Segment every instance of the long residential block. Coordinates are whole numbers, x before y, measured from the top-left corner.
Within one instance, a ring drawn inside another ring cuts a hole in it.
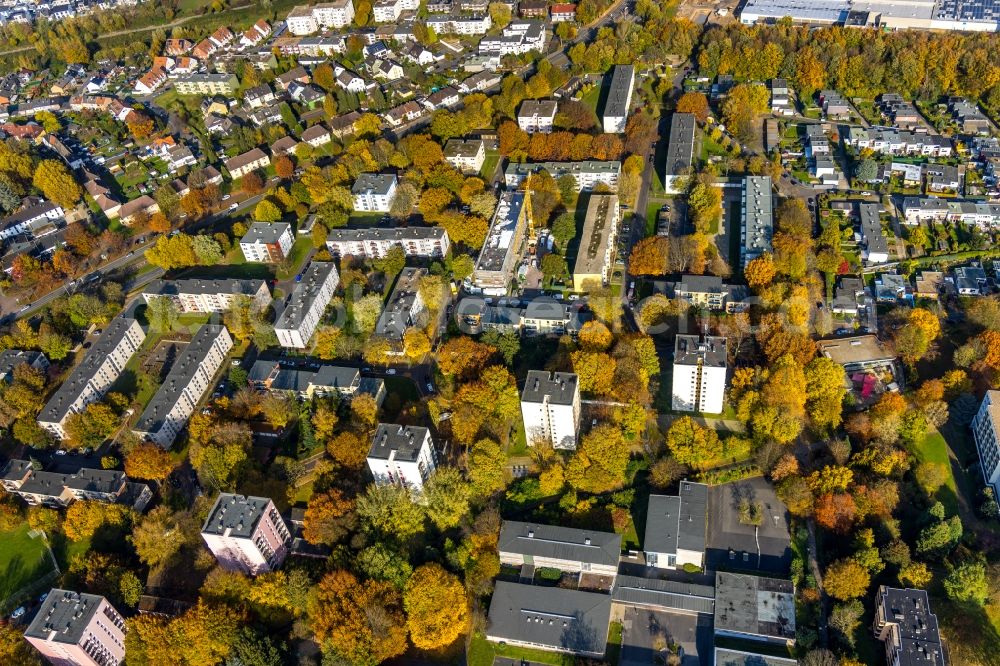
[[[604,107],[602,123],[603,128],[606,133],[620,133],[624,132],[630,108],[635,78],[635,69],[633,65],[617,65],[612,69],[610,83],[606,102]]]
[[[211,388],[215,374],[224,363],[233,343],[227,329],[220,325],[203,325],[174,363],[164,382],[145,409],[133,429],[134,434],[169,449],[194,412],[199,402]]]
[[[545,170],[556,180],[567,174],[574,178],[578,191],[590,190],[600,183],[611,189],[617,188],[621,170],[621,161],[583,161],[574,162],[509,163],[505,170],[505,185],[509,188],[517,188],[527,179],[530,173],[541,170]]]
[[[219,313],[227,311],[232,307],[233,299],[238,296],[248,296],[256,307],[266,307],[271,299],[271,292],[265,280],[221,279],[192,279],[158,280],[150,284],[141,295],[147,304],[158,297],[169,297],[182,313]]]
[[[332,256],[344,257],[348,255],[375,259],[384,257],[391,248],[396,246],[401,247],[407,257],[426,257],[439,258],[444,256],[450,248],[450,240],[446,229],[442,227],[396,227],[394,228],[377,228],[355,229],[342,228],[330,230],[327,237],[327,246]]]
[[[523,253],[527,236],[527,217],[524,203],[525,197],[523,192],[503,192],[488,231],[487,237],[475,264],[472,279],[474,285],[485,293],[496,295],[506,294],[514,275],[514,271]]]
[[[66,420],[70,415],[82,411],[88,405],[101,399],[117,379],[130,359],[138,350],[146,336],[145,329],[132,317],[119,316],[110,323],[86,356],[44,406],[37,418],[38,424],[60,439],[65,439],[67,434],[64,428]]]
[[[574,290],[583,292],[587,284],[607,285],[611,276],[620,214],[618,196],[614,195],[595,194],[590,196],[586,211],[584,224],[577,256],[572,275]]]
[[[123,471],[82,468],[71,474],[41,471],[36,471],[33,464],[28,460],[11,459],[0,473],[0,483],[8,493],[16,494],[29,505],[39,505],[63,509],[76,500],[84,500],[124,504],[132,507],[137,511],[142,511],[153,495],[147,484],[130,482]]]
[[[295,287],[281,315],[275,323],[275,331],[280,344],[284,347],[302,349],[306,347],[316,328],[339,283],[339,275],[334,264],[330,262],[314,262],[308,267]]]

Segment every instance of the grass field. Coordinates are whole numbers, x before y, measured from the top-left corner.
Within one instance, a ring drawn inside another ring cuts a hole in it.
[[[947,479],[944,485],[937,491],[936,499],[942,502],[950,515],[958,512],[958,491],[948,453],[948,448],[945,439],[937,429],[930,427],[927,434],[921,443],[915,448],[914,452],[919,462],[927,462],[941,464],[947,471]]]
[[[575,663],[573,657],[556,653],[493,643],[487,641],[484,636],[478,634],[473,637],[468,652],[467,658],[469,666],[492,666],[495,657],[500,656],[554,666],[571,666]]]
[[[488,150],[486,153],[483,165],[480,171],[481,176],[485,182],[489,183],[500,160],[499,152],[494,150]]]
[[[52,566],[46,552],[47,546],[42,538],[32,538],[28,536],[30,528],[26,523],[15,530],[0,534],[0,599],[6,599],[12,594],[52,571]]]

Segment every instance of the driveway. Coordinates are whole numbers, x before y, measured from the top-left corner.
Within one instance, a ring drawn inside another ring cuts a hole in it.
[[[682,656],[682,666],[708,666],[712,663],[713,643],[712,618],[706,615],[692,615],[649,610],[643,608],[627,607],[623,620],[623,643],[619,666],[645,666],[664,662],[656,657],[664,653],[668,645],[677,645]]]

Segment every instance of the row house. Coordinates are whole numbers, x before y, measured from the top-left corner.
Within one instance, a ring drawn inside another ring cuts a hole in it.
[[[29,505],[56,508],[65,508],[75,501],[91,501],[124,504],[142,512],[153,495],[147,484],[130,482],[123,471],[82,468],[71,474],[36,471],[32,463],[26,460],[11,459],[0,473],[0,482],[8,493],[17,495]]]
[[[446,255],[450,247],[450,241],[447,231],[442,227],[399,227],[395,228],[341,228],[330,230],[327,237],[327,246],[332,256],[342,257],[349,256],[379,259],[383,257],[394,247],[400,247],[406,257],[419,257],[440,258]]]
[[[240,41],[241,46],[249,48],[256,46],[270,35],[272,31],[270,24],[263,19],[259,19],[253,26],[242,34]]]
[[[952,141],[947,137],[894,129],[850,127],[847,132],[846,144],[858,150],[869,149],[877,153],[896,155],[918,155],[932,157],[950,157],[953,153]]]
[[[914,225],[924,222],[934,222],[947,221],[956,222],[983,227],[990,227],[1000,224],[1000,204],[992,204],[965,200],[910,197],[905,197],[902,206],[905,224]]]

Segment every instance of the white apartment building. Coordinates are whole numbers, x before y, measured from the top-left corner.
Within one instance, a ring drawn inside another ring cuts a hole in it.
[[[421,427],[379,423],[367,459],[368,465],[377,486],[398,485],[420,493],[427,479],[436,468],[436,455],[429,429]]]
[[[584,291],[588,284],[607,285],[612,273],[620,213],[618,196],[613,194],[596,194],[590,196],[586,211],[585,220],[576,261],[572,270],[573,287],[577,291]]]
[[[327,239],[327,246],[331,254],[338,257],[351,256],[377,259],[383,257],[394,246],[400,246],[407,257],[426,257],[439,258],[444,256],[450,247],[450,241],[447,231],[442,227],[398,227],[394,228],[378,228],[356,229],[341,228],[330,230]]]
[[[327,307],[339,283],[339,275],[334,264],[330,262],[319,262],[313,261],[305,271],[289,297],[284,309],[275,323],[275,331],[279,342],[283,347],[301,349],[306,348]]]
[[[255,575],[272,571],[278,568],[286,557],[291,541],[291,533],[271,499],[266,498],[220,493],[202,528],[201,535],[207,546],[224,569],[251,575]]]
[[[57,588],[50,590],[24,634],[25,638],[49,663],[60,666],[118,666],[125,662],[125,620],[103,596],[76,592]]]
[[[676,335],[673,367],[672,396],[672,409],[679,411],[717,414],[723,412],[724,395],[726,386],[727,360],[726,338],[722,337],[707,336],[701,341],[697,335]]]
[[[101,399],[122,372],[130,358],[137,352],[146,336],[145,331],[136,319],[120,315],[110,323],[86,356],[48,401],[37,417],[38,424],[60,439],[67,437],[64,427],[67,418],[72,414],[80,412],[88,405]]]
[[[419,7],[419,0],[377,0],[373,7],[373,12],[374,20],[379,23],[388,23],[397,22],[403,11],[416,11]]]
[[[147,304],[157,297],[169,297],[181,313],[221,313],[230,309],[233,299],[238,296],[248,296],[257,307],[263,308],[270,303],[271,293],[265,280],[221,279],[194,279],[158,280],[150,284],[141,295]]]
[[[280,222],[272,223],[254,222],[240,242],[240,247],[246,262],[277,263],[283,261],[291,249],[293,240],[290,223]]]
[[[145,409],[132,430],[135,434],[166,449],[171,447],[177,436],[186,425],[201,400],[211,388],[216,374],[225,363],[227,355],[232,348],[233,341],[225,326],[208,324],[201,327],[173,364],[167,377]]]
[[[647,566],[668,569],[677,569],[689,564],[703,569],[706,544],[707,524],[707,505],[708,487],[703,484],[680,481],[678,495],[649,495],[648,502],[644,547]]]
[[[544,52],[547,38],[546,26],[542,21],[528,20],[514,20],[498,35],[487,35],[479,43],[479,53],[496,59],[499,65],[499,59],[507,55],[515,55],[527,53],[534,51]]]
[[[508,189],[516,189],[526,180],[529,174],[535,171],[544,169],[556,180],[565,175],[570,175],[574,177],[578,191],[589,191],[599,184],[603,184],[612,190],[617,188],[621,170],[621,161],[582,161],[576,162],[509,163],[505,170],[505,184]]]
[[[521,411],[528,445],[532,446],[540,442],[547,442],[557,449],[576,449],[580,423],[581,400],[577,374],[531,370],[528,374],[521,395]]]
[[[620,133],[624,132],[627,119],[629,114],[635,77],[635,70],[633,65],[616,65],[612,71],[607,100],[604,107],[602,125],[605,133]]]
[[[438,35],[450,34],[455,35],[482,35],[487,33],[492,26],[492,17],[486,13],[481,15],[461,15],[431,16],[426,19],[427,28],[433,28]]]
[[[18,211],[0,220],[0,241],[25,233],[32,235],[44,235],[37,233],[46,229],[56,230],[56,222],[65,218],[65,211],[61,206],[47,201],[38,201],[37,203],[29,204],[23,207]]]
[[[352,188],[355,211],[376,212],[389,212],[395,197],[398,184],[396,174],[361,173],[358,177]]]
[[[893,588],[881,584],[877,593],[873,626],[875,637],[884,643],[886,666],[945,666],[945,651],[941,639],[937,617],[931,610],[928,593],[924,590]]]
[[[485,142],[481,139],[450,139],[446,144],[443,151],[445,159],[457,169],[467,174],[478,174],[485,160]]]
[[[991,390],[986,392],[978,412],[974,418],[971,425],[985,483],[991,486],[994,490],[996,498],[1000,498],[1000,435],[997,430],[1000,425],[1000,391]]]
[[[338,0],[334,2],[322,3],[311,6],[298,6],[292,9],[286,19],[287,26],[290,33],[297,36],[309,35],[327,28],[342,28],[350,24],[353,20],[355,12],[352,0]]]
[[[517,114],[517,121],[520,128],[529,134],[537,132],[550,133],[553,128],[554,119],[557,113],[558,105],[555,100],[524,100]]]

